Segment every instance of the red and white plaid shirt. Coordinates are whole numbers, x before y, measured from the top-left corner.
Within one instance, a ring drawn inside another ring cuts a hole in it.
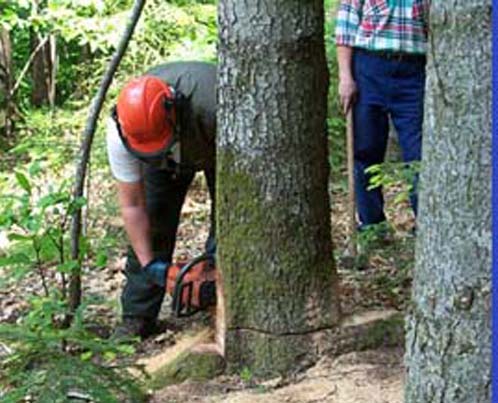
[[[336,44],[345,46],[354,47],[377,51],[384,50],[420,54],[426,54],[427,40],[429,5],[430,0],[341,0],[336,21]]]

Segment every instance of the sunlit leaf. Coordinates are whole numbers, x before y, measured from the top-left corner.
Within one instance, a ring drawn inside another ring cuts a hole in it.
[[[15,175],[17,181],[22,188],[29,194],[31,194],[31,185],[29,181],[26,176],[22,173],[20,172],[16,172]]]
[[[13,241],[30,241],[33,239],[33,235],[28,235],[16,233],[11,233],[7,235],[8,240]]]
[[[58,271],[64,273],[70,273],[75,270],[79,268],[79,263],[76,261],[69,261],[58,265],[57,268]]]

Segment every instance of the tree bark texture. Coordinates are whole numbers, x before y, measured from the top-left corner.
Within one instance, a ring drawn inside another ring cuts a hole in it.
[[[33,61],[31,68],[31,73],[33,82],[33,86],[31,96],[31,101],[34,106],[48,105],[53,108],[55,101],[55,72],[56,68],[55,51],[55,38],[50,40],[48,40],[35,55]],[[34,34],[32,42],[32,51],[37,50],[39,43],[44,39],[38,34]]]
[[[406,362],[408,373],[406,391],[406,403],[489,403],[491,398],[491,328],[491,176],[491,0],[456,0],[431,2],[431,29],[427,87],[419,217],[413,292],[413,305],[407,321]]]
[[[0,126],[6,138],[11,137],[13,128],[13,108],[10,94],[13,80],[12,73],[12,52],[10,34],[6,29],[0,27],[0,117],[1,115]]]
[[[221,269],[223,294],[222,306],[224,334],[221,338],[229,371],[249,367],[256,375],[267,376],[296,370],[305,362],[313,362],[319,354],[327,330],[335,327],[339,320],[339,299],[336,287],[336,274],[332,253],[329,198],[327,188],[329,174],[326,123],[328,76],[324,48],[324,13],[322,0],[281,0],[269,1],[221,0],[219,4],[219,93],[217,164],[217,196],[218,264]]]

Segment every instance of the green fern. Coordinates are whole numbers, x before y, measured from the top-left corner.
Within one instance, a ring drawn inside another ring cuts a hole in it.
[[[6,391],[2,398],[2,402],[17,402],[29,395],[34,402],[67,402],[71,393],[76,393],[81,396],[86,396],[94,402],[137,402],[146,401],[140,380],[129,371],[130,366],[123,356],[133,353],[133,348],[129,345],[117,343],[97,337],[86,330],[82,321],[83,305],[79,310],[71,327],[66,329],[59,328],[54,320],[47,322],[48,317],[54,318],[54,308],[46,301],[36,301],[29,315],[19,324],[0,324],[0,341],[11,347],[11,352],[0,360],[0,383]],[[118,362],[115,357],[122,357]]]

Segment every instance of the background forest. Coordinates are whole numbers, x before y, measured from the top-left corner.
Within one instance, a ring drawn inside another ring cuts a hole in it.
[[[15,401],[28,393],[44,397],[45,401],[59,401],[70,392],[91,382],[93,399],[109,402],[128,394],[135,401],[144,397],[126,369],[138,352],[130,346],[116,345],[106,339],[119,311],[117,293],[121,279],[119,271],[125,249],[125,237],[120,224],[105,148],[105,122],[119,90],[126,80],[160,63],[176,60],[216,60],[216,0],[149,0],[108,94],[95,136],[85,197],[73,201],[71,193],[88,108],[125,25],[133,2],[128,0],[0,0],[0,79],[0,347],[1,372],[0,391],[8,401]],[[330,76],[329,115],[328,123],[330,151],[333,237],[342,280],[344,311],[351,313],[361,308],[390,308],[403,310],[409,290],[413,260],[413,241],[408,232],[413,223],[404,192],[394,198],[404,184],[396,163],[386,164],[377,177],[377,183],[388,187],[388,211],[395,230],[394,244],[377,245],[375,233],[367,233],[359,241],[362,251],[358,265],[369,270],[348,271],[340,259],[347,246],[345,151],[345,123],[337,104],[337,72],[332,32],[336,0],[326,0],[326,42]],[[187,223],[180,228],[177,256],[194,256],[201,250],[207,230],[208,202],[204,185],[199,177],[183,213]],[[70,327],[64,326],[70,273],[81,261],[83,269],[83,302]],[[71,260],[69,241],[70,214],[79,206],[84,206],[84,225],[80,261]],[[251,385],[251,373],[239,374],[245,385]],[[7,342],[16,340],[16,351],[13,355]]]

